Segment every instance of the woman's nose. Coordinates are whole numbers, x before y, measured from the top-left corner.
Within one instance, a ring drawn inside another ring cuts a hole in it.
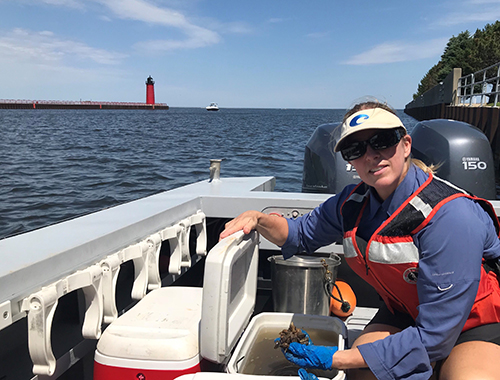
[[[367,158],[372,158],[370,159],[377,158],[380,154],[380,152],[379,151],[372,148],[371,145],[367,144],[367,150],[365,156]]]

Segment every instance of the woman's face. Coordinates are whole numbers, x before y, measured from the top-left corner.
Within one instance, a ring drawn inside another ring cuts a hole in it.
[[[381,150],[375,150],[368,144],[366,153],[361,157],[349,162],[353,165],[361,179],[367,184],[375,188],[382,200],[387,199],[402,181],[407,173],[410,163],[409,158],[411,151],[411,136],[405,135],[396,146]],[[357,133],[352,136],[352,141],[364,141],[376,134],[379,130],[365,130]]]

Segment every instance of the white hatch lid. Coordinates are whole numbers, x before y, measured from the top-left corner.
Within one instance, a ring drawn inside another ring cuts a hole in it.
[[[206,258],[203,289],[202,312],[200,331],[200,354],[204,358],[217,363],[223,363],[235,346],[249,321],[254,309],[256,297],[258,260],[258,250],[259,234],[254,231],[247,235],[240,231],[224,239],[214,246]]]

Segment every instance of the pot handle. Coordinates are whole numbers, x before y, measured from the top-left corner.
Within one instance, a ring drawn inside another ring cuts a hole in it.
[[[334,273],[329,270],[326,260],[322,259],[321,262],[323,266],[324,270],[324,289],[328,297],[333,299],[341,303],[341,310],[346,313],[352,308],[349,302],[344,300],[342,296],[341,292],[334,279]],[[332,292],[334,286],[339,294],[340,299],[334,296]]]

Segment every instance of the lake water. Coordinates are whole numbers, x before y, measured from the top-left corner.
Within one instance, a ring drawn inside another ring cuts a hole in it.
[[[341,121],[345,109],[222,109],[217,112],[208,112],[204,109],[190,108],[173,108],[167,111],[127,110],[0,110],[0,174],[0,238],[31,230],[208,178],[210,159],[222,159],[221,177],[244,176],[276,176],[276,191],[301,192],[304,148],[317,125]],[[416,121],[399,110],[399,115],[410,130]]]

